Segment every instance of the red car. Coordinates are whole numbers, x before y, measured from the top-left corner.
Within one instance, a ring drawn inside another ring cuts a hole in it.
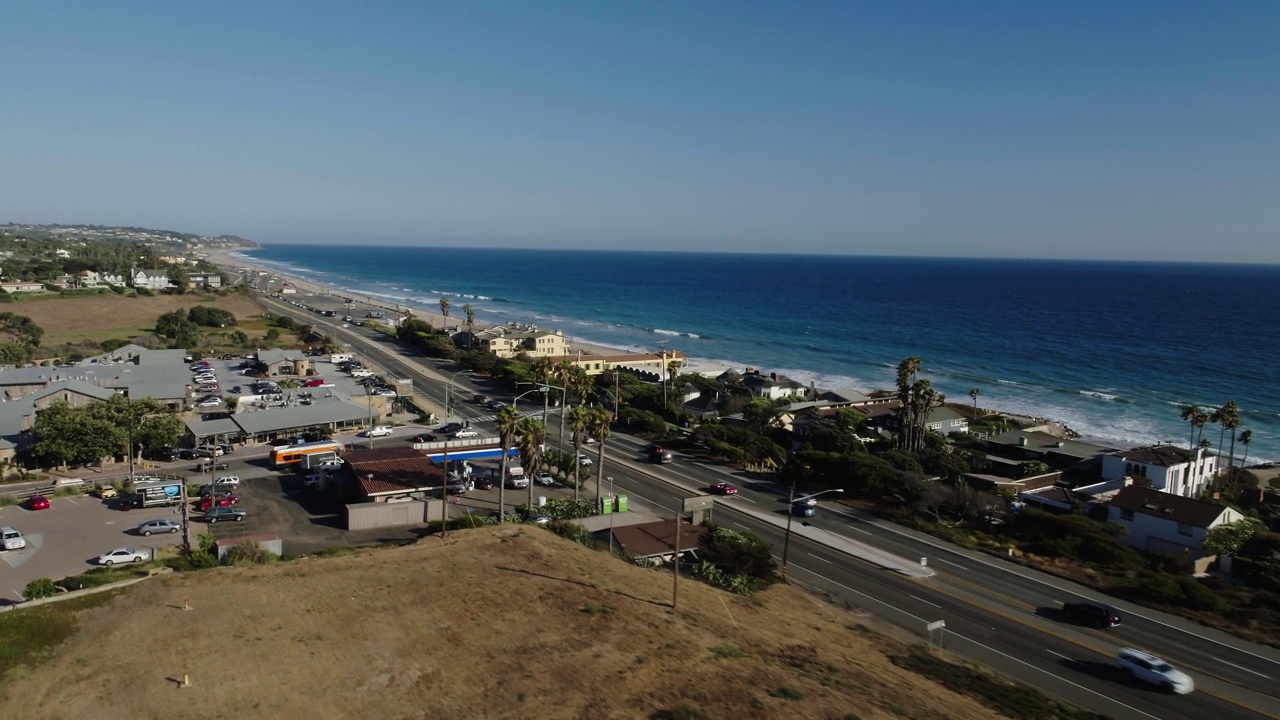
[[[232,495],[219,495],[216,499],[217,507],[229,507],[239,502],[238,496]],[[206,512],[214,506],[214,499],[207,496],[200,499],[199,504],[199,511]]]
[[[317,379],[311,379],[304,382],[303,386],[307,388],[312,388],[319,387],[325,384],[325,380],[316,378]]]
[[[28,510],[42,510],[50,508],[50,502],[44,495],[33,495],[28,502]]]
[[[723,483],[716,483],[709,486],[710,492],[721,495],[730,495],[738,493],[738,489],[734,486],[730,484],[721,482]]]

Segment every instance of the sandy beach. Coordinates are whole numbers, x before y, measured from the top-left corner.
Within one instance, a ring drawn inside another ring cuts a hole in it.
[[[249,268],[253,271],[265,272],[283,279],[298,289],[300,293],[330,298],[351,298],[361,306],[393,313],[411,312],[414,317],[429,323],[436,328],[465,329],[466,319],[461,304],[450,306],[450,315],[447,319],[440,311],[439,306],[431,307],[423,304],[409,303],[399,304],[360,293],[330,287],[307,280],[267,266],[254,263],[251,258],[238,256],[220,250],[208,252],[208,261],[230,273],[238,273],[244,268]],[[570,347],[575,354],[605,356],[623,354],[619,349],[587,343],[570,337]],[[477,332],[495,325],[478,322],[473,327]],[[547,328],[554,331],[559,328]]]

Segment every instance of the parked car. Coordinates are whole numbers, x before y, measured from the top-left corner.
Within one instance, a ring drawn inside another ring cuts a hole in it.
[[[229,507],[214,507],[205,512],[204,517],[207,522],[212,523],[229,520],[231,521],[242,522],[246,516],[245,511],[234,505]]]
[[[1076,621],[1102,628],[1114,627],[1121,624],[1121,617],[1118,611],[1106,604],[1093,601],[1063,603],[1063,612]]]
[[[180,460],[190,460],[195,459],[200,456],[197,449],[188,449],[185,448],[176,450],[176,457]]]
[[[2,527],[0,530],[0,549],[7,551],[24,549],[26,546],[26,542],[21,533],[14,528],[10,527]]]
[[[118,497],[119,494],[117,489],[113,486],[109,485],[99,486],[95,491],[94,494],[101,499],[110,499]]]
[[[97,558],[98,565],[110,566],[116,563],[135,562],[141,562],[151,559],[151,551],[147,549],[140,550],[136,550],[128,548],[118,548],[102,555]]]
[[[451,480],[447,485],[446,490],[447,494],[456,495],[461,495],[466,493],[468,489],[467,484],[464,482],[456,480]]]
[[[234,487],[240,485],[240,478],[235,475],[227,475],[223,476],[219,476],[214,482],[214,486]]]
[[[217,457],[225,454],[221,447],[214,445],[207,445],[202,445],[197,448],[201,457]]]
[[[215,407],[221,405],[223,401],[218,398],[208,398],[197,403],[195,407],[206,408]]]
[[[224,454],[232,454],[235,449],[235,445],[223,443],[216,446],[223,451]]]
[[[541,471],[535,475],[535,480],[539,485],[548,486],[553,486],[557,483],[553,477],[549,472]]]
[[[475,430],[470,428],[462,428],[454,433],[453,437],[457,439],[462,439],[475,438],[479,437],[479,433]]]
[[[27,508],[30,510],[44,510],[50,508],[50,501],[43,495],[34,495],[27,501]]]
[[[317,467],[322,470],[327,470],[331,471],[340,468],[345,464],[343,460],[334,458],[334,459],[325,460],[319,463]]]
[[[1194,691],[1194,682],[1190,677],[1156,656],[1135,649],[1123,648],[1118,651],[1115,663],[1116,667],[1132,678],[1155,685],[1165,690],[1179,694],[1186,694]]]
[[[472,476],[471,481],[476,489],[481,490],[493,490],[496,486],[492,479],[485,477],[478,477]]]
[[[240,394],[242,391],[242,387],[237,385],[230,388],[229,392],[233,394]]]
[[[738,494],[738,489],[729,483],[721,482],[710,485],[708,489],[712,494],[727,495]]]
[[[135,532],[143,536],[149,536],[153,534],[175,534],[181,529],[181,525],[177,522],[164,518],[150,520],[143,523],[136,528]]]
[[[206,512],[214,507],[229,507],[239,503],[239,496],[228,494],[217,494],[217,495],[202,497],[199,501],[198,507],[200,511]]]
[[[393,434],[393,430],[391,426],[381,425],[370,428],[365,432],[365,436],[371,438],[389,436]]]
[[[320,378],[315,378],[307,380],[303,383],[303,387],[310,388],[319,387],[325,384],[324,380]]]

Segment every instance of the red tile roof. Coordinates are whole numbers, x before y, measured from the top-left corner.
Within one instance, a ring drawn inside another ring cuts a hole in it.
[[[349,451],[345,457],[353,472],[367,495],[410,492],[424,488],[437,488],[445,483],[445,475],[443,469],[431,460],[427,453],[404,445],[384,448],[356,448]]]

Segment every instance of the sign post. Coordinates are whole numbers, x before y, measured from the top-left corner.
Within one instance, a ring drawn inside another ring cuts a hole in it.
[[[933,622],[927,623],[926,628],[929,634],[930,647],[933,648],[934,631],[938,632],[938,647],[942,649],[946,626],[945,619]]]

